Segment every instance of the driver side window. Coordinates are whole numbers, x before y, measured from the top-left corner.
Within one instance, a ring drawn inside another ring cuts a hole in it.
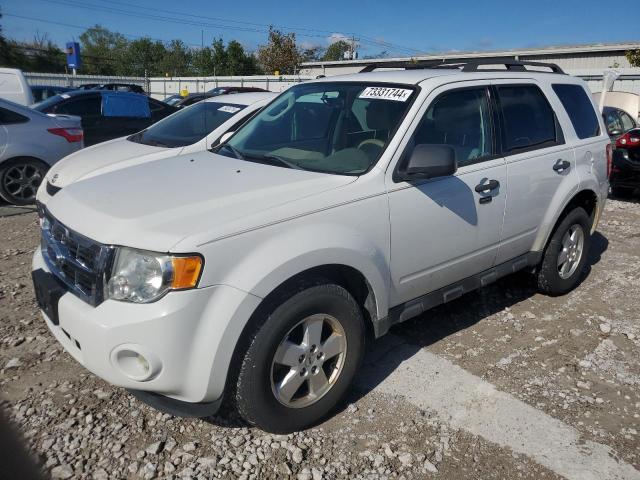
[[[410,143],[411,147],[404,158],[408,158],[415,145],[423,144],[440,145],[446,145],[452,147],[459,167],[479,162],[492,155],[491,117],[486,87],[478,87],[451,91],[443,94],[435,99],[429,107],[416,130]]]

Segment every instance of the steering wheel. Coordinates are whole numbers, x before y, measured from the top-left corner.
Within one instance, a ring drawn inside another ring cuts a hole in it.
[[[366,139],[359,143],[357,147],[359,149],[367,145],[373,145],[377,146],[383,149],[385,144],[382,140],[378,139]]]
[[[262,120],[266,122],[273,122],[281,118],[294,107],[295,99],[294,95],[290,95],[288,99],[287,98],[287,103],[285,107],[279,112],[273,115],[269,113],[273,108],[272,106],[269,110],[265,110]]]

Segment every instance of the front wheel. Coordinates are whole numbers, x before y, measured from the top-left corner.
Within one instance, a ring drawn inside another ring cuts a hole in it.
[[[303,429],[315,424],[331,411],[344,397],[351,386],[362,359],[364,350],[364,320],[359,306],[346,289],[334,284],[327,283],[289,290],[279,303],[266,311],[258,329],[252,336],[249,347],[242,359],[236,387],[235,401],[239,412],[246,421],[267,431],[275,433],[286,433]]]
[[[566,214],[554,232],[544,252],[542,261],[536,275],[539,292],[552,296],[563,295],[574,289],[580,281],[580,277],[586,263],[591,239],[590,232],[592,220],[583,208],[578,207]]]
[[[1,164],[0,165],[0,197],[9,203],[16,205],[26,205],[34,203],[37,191],[48,170],[47,165],[35,159],[29,158],[21,158]]]

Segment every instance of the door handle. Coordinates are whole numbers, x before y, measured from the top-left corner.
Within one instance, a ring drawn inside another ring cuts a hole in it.
[[[495,180],[491,179],[493,180],[490,180],[486,183],[482,183],[478,184],[475,188],[476,193],[488,193],[497,189],[501,186],[500,185],[499,181]]]
[[[566,170],[570,168],[571,165],[569,161],[560,159],[553,165],[553,170],[557,172],[557,173],[561,173]]]

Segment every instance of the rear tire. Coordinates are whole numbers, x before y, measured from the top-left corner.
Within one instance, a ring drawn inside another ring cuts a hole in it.
[[[318,423],[345,397],[351,386],[364,354],[365,338],[364,318],[359,306],[347,290],[335,284],[315,282],[311,284],[299,285],[286,290],[264,310],[248,340],[249,346],[241,359],[235,391],[235,402],[239,413],[247,422],[271,433],[287,433],[304,429]]]
[[[0,197],[9,203],[15,205],[25,205],[34,204],[37,190],[44,178],[49,168],[45,163],[33,158],[23,157],[0,163]]]
[[[587,260],[591,238],[590,232],[592,220],[583,208],[577,207],[566,214],[561,220],[551,237],[545,249],[542,261],[536,273],[537,285],[539,292],[550,296],[556,296],[563,295],[574,289],[578,284]]]

